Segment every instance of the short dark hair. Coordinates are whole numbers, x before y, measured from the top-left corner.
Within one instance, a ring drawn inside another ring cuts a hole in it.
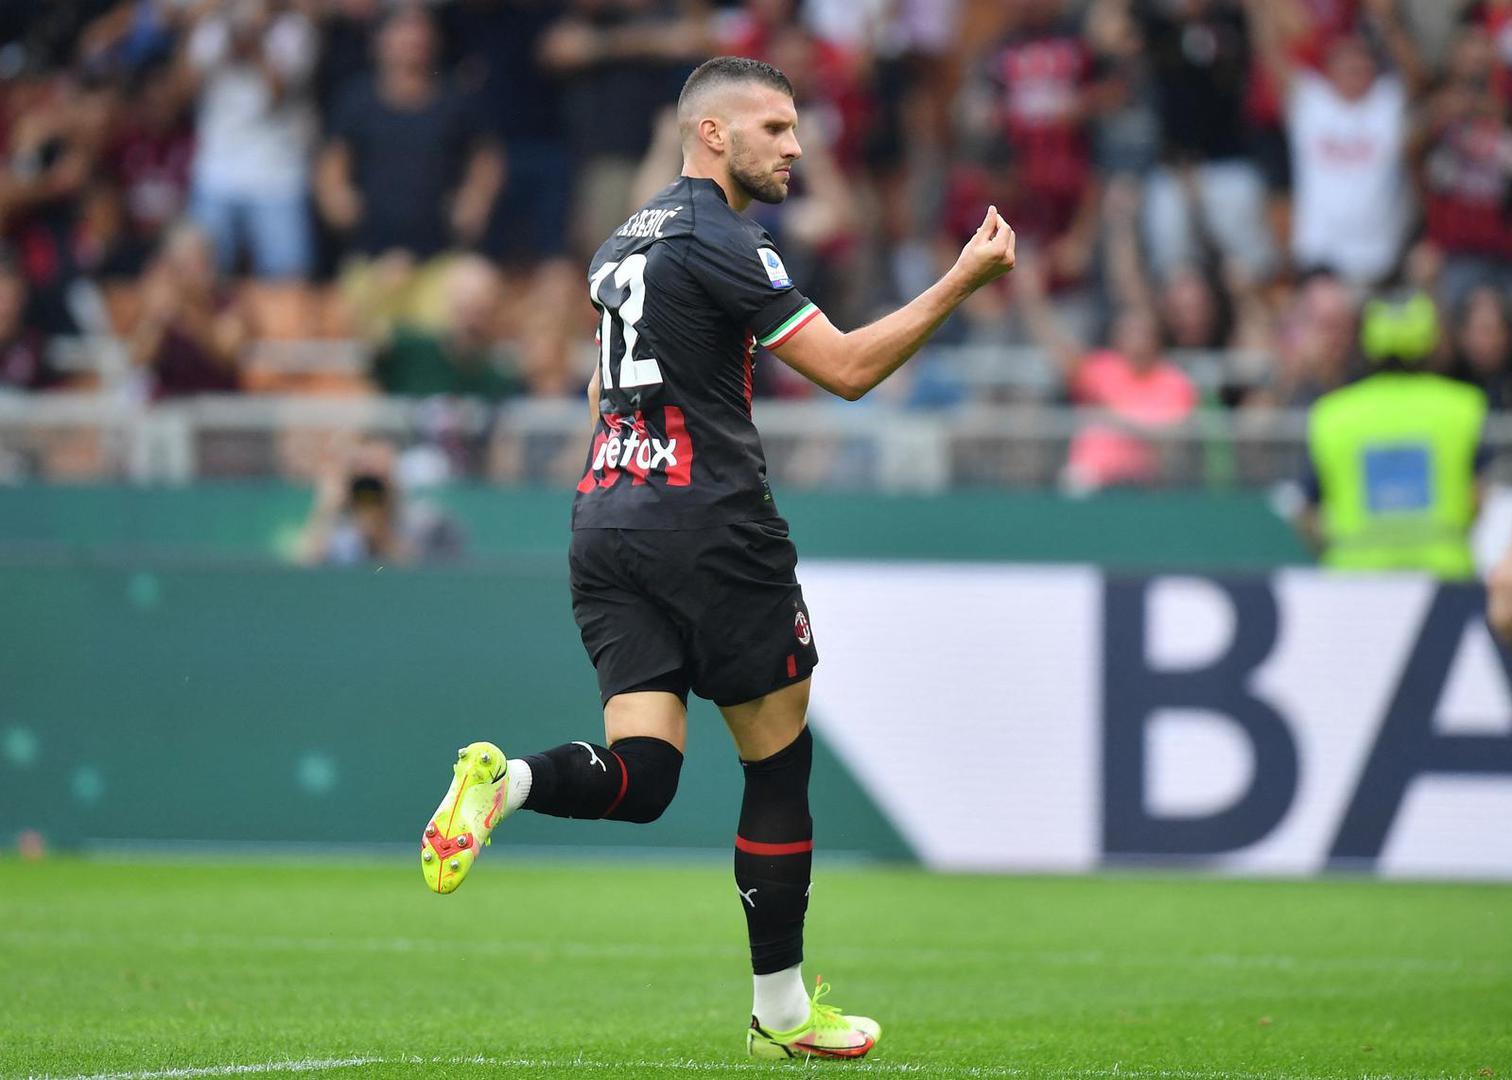
[[[781,70],[770,64],[752,58],[736,56],[719,56],[702,63],[689,76],[684,84],[678,99],[679,110],[695,94],[707,86],[723,82],[753,81],[781,91],[789,96],[793,96],[793,88],[788,78]]]

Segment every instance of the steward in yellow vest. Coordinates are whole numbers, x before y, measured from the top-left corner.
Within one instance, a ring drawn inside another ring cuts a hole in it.
[[[1315,530],[1323,565],[1347,571],[1418,570],[1446,579],[1465,579],[1475,576],[1468,534],[1480,504],[1481,436],[1488,406],[1480,389],[1422,370],[1438,341],[1438,322],[1432,301],[1420,294],[1399,305],[1375,300],[1366,305],[1361,328],[1361,347],[1376,371],[1365,378],[1324,395],[1311,408],[1308,427],[1309,458],[1316,483],[1308,492],[1316,507]]]

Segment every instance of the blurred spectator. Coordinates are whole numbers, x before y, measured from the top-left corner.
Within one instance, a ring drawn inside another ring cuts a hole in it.
[[[1344,384],[1350,377],[1355,358],[1358,309],[1356,298],[1348,286],[1332,275],[1322,273],[1311,276],[1298,290],[1291,312],[1280,330],[1279,364],[1273,384],[1252,398],[1252,402],[1294,407],[1310,405],[1323,394]]]
[[[106,137],[112,100],[105,88],[85,85],[66,73],[22,78],[10,87],[6,99],[6,150],[4,170],[0,177],[0,217],[32,294],[32,307],[41,328],[48,333],[69,333],[80,329],[82,321],[77,285],[83,272],[74,245],[81,199],[89,184]]]
[[[1473,24],[1462,29],[1452,45],[1444,79],[1427,102],[1424,119],[1414,140],[1425,203],[1426,241],[1444,261],[1438,280],[1442,299],[1450,309],[1457,308],[1476,285],[1486,282],[1512,288],[1512,218],[1508,212],[1512,193],[1512,134],[1507,127],[1507,104],[1497,93],[1494,78],[1497,60],[1489,34]]]
[[[475,106],[492,123],[494,134],[503,140],[508,159],[507,177],[480,247],[510,274],[505,292],[521,314],[518,329],[521,367],[533,393],[550,397],[579,391],[583,378],[574,368],[571,349],[579,338],[579,322],[586,309],[582,296],[582,266],[569,252],[573,165],[563,128],[558,88],[539,58],[543,38],[561,11],[556,0],[462,0],[451,8],[451,37],[461,46],[461,77],[471,90]]]
[[[183,65],[198,93],[197,152],[194,160],[192,213],[212,238],[220,271],[234,272],[246,253],[257,276],[267,278],[303,278],[311,269],[312,247],[307,199],[308,157],[315,126],[309,87],[319,43],[309,20],[286,0],[230,0],[201,8],[184,46]]]
[[[439,41],[433,17],[422,8],[406,5],[389,16],[378,33],[376,74],[348,86],[340,96],[317,170],[317,196],[327,222],[344,236],[352,256],[343,275],[343,285],[368,333],[380,335],[396,322],[407,321],[435,327],[443,317],[439,291],[445,264],[425,265],[454,246],[471,246],[481,238],[503,179],[503,153],[462,95],[439,78],[436,69]]]
[[[1249,278],[1264,281],[1275,269],[1275,248],[1266,222],[1264,181],[1250,157],[1246,108],[1250,69],[1248,30],[1242,11],[1222,0],[1129,0],[1148,51],[1160,121],[1161,164],[1149,177],[1146,211],[1146,241],[1156,275],[1163,276],[1199,261],[1203,242],[1214,244],[1223,258],[1241,261]]]
[[[136,243],[154,249],[168,226],[179,219],[187,208],[194,149],[193,131],[186,114],[177,83],[176,72],[162,65],[143,70],[131,83],[128,108],[106,155],[106,174],[123,197],[127,228]]]
[[[1017,294],[1034,335],[1060,366],[1072,403],[1099,411],[1099,416],[1073,438],[1062,480],[1067,491],[1079,494],[1115,486],[1156,484],[1163,479],[1160,437],[1186,421],[1198,404],[1198,391],[1188,375],[1162,357],[1159,322],[1151,311],[1137,307],[1123,308],[1114,319],[1110,348],[1095,351],[1065,332],[1046,299],[1044,270],[1026,260],[1015,272],[1019,276]]]
[[[917,22],[921,16],[933,22],[950,21],[956,6],[955,0],[861,0],[799,0],[791,4],[772,5],[791,9],[790,20],[802,22],[809,31],[857,57],[898,47],[901,24],[910,19]],[[762,6],[762,0],[753,3],[741,5],[748,8]]]
[[[1212,381],[1205,395],[1211,404],[1237,404],[1245,399],[1253,385],[1270,377],[1275,341],[1273,312],[1262,288],[1249,276],[1242,260],[1222,259],[1204,245],[1201,263],[1176,267],[1162,281],[1150,275],[1139,238],[1139,188],[1133,177],[1124,175],[1108,181],[1102,217],[1105,225],[1102,265],[1115,309],[1149,311],[1156,316],[1163,345],[1168,349],[1214,354],[1233,349],[1215,366],[1215,355],[1201,356]]]
[[[1173,348],[1205,350],[1224,348],[1228,343],[1225,313],[1218,291],[1210,279],[1195,269],[1183,268],[1168,278],[1160,295],[1158,309],[1167,340]]]
[[[1087,44],[1093,51],[1097,82],[1093,111],[1095,159],[1099,170],[1113,178],[1127,174],[1142,177],[1156,164],[1160,149],[1160,126],[1156,89],[1140,26],[1126,0],[1095,0],[1088,12],[1086,31]]]
[[[653,122],[663,106],[674,104],[686,76],[696,64],[714,53],[704,4],[693,0],[567,0],[565,13],[548,31],[541,42],[541,56],[547,70],[561,80],[562,116],[577,163],[576,190],[573,219],[576,253],[586,258],[633,208],[627,198],[634,175],[651,141]]]
[[[46,336],[26,321],[27,293],[26,282],[15,266],[7,259],[0,259],[0,390],[39,390],[55,386],[62,380],[49,361]]]
[[[1481,285],[1468,293],[1454,311],[1452,350],[1448,375],[1478,387],[1486,394],[1492,408],[1498,410],[1512,409],[1512,324],[1505,295],[1494,288]]]
[[[253,325],[233,293],[223,287],[216,272],[213,248],[207,235],[194,226],[180,225],[169,231],[161,249],[148,268],[142,284],[142,310],[130,343],[132,361],[149,374],[151,398],[159,399],[204,393],[236,391],[239,386],[238,370],[243,351],[252,338]]]
[[[340,96],[347,86],[371,75],[373,68],[374,39],[384,16],[382,0],[328,0],[319,10],[317,27],[320,37],[320,53],[313,77],[313,94],[322,121],[327,131]]]
[[[1254,58],[1251,64],[1246,106],[1250,152],[1265,181],[1269,197],[1269,213],[1272,235],[1283,249],[1289,248],[1291,231],[1292,161],[1286,128],[1283,94],[1271,66]],[[1296,59],[1314,67],[1321,66],[1330,42],[1351,31],[1358,21],[1360,0],[1280,0],[1273,10]]]
[[[432,505],[405,497],[398,482],[394,446],[382,439],[364,439],[352,445],[338,443],[329,450],[317,478],[316,498],[302,536],[297,558],[306,565],[353,566],[373,563],[394,566],[452,560],[463,554],[463,537],[456,523]]]
[[[862,198],[871,185],[881,206],[873,224],[882,252],[875,265],[892,270],[886,279],[866,283],[880,294],[907,300],[932,284],[939,197],[951,168],[954,146],[954,98],[960,63],[957,54],[960,41],[967,40],[961,0],[812,0],[803,7],[804,16],[827,38],[857,51],[868,105]]]
[[[1243,263],[1236,259],[1217,266],[1213,252],[1201,264],[1176,267],[1162,282],[1151,281],[1138,238],[1139,193],[1137,183],[1126,175],[1109,181],[1103,205],[1107,281],[1119,306],[1140,308],[1158,313],[1165,342],[1172,348],[1191,350],[1217,350],[1234,347],[1261,348],[1271,345],[1270,312],[1256,285],[1246,276]]]
[[[444,291],[448,307],[446,325],[440,333],[400,324],[375,359],[374,380],[388,394],[417,397],[438,395],[475,397],[493,403],[518,394],[524,389],[518,379],[507,374],[497,365],[499,285],[497,273],[484,259],[472,255],[455,261],[448,269]]]
[[[1280,0],[1246,0],[1264,56],[1283,89],[1294,176],[1292,259],[1302,269],[1326,268],[1357,285],[1379,284],[1393,273],[1403,257],[1412,210],[1405,157],[1410,92],[1421,70],[1409,33],[1396,17],[1393,0],[1369,0],[1369,25],[1386,45],[1397,63],[1397,71],[1381,71],[1369,41],[1359,33],[1339,36],[1327,48],[1323,75],[1299,65],[1291,52],[1293,44],[1279,18]]]
[[[321,44],[319,59],[313,78],[313,92],[323,138],[329,134],[334,114],[343,91],[349,86],[371,77],[374,67],[375,39],[388,5],[381,0],[324,0],[313,13]],[[336,233],[322,214],[316,213],[314,221],[316,276],[322,280],[335,276],[341,261],[344,237]]]
[[[483,247],[490,256],[512,265],[529,266],[567,254],[572,182],[572,163],[564,136],[555,85],[539,58],[543,37],[560,12],[560,4],[546,0],[461,0],[451,10],[451,30],[461,52],[462,75],[469,85],[476,107],[489,121],[493,135],[502,140],[508,157],[508,174]]]
[[[1091,57],[1083,42],[1079,26],[1067,14],[1065,0],[1023,0],[1013,30],[987,54],[975,75],[978,84],[968,100],[968,134],[975,142],[978,176],[958,178],[949,222],[955,234],[970,234],[984,202],[998,204],[1023,240],[1036,245],[1052,271],[1052,283],[1059,286],[1079,282],[1089,265],[1096,236],[1097,188],[1085,126],[1091,103]]]

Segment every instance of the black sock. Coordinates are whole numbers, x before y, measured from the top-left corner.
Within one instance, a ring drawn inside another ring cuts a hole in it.
[[[803,925],[807,907],[812,859],[812,821],[809,813],[808,786],[812,760],[812,737],[806,726],[789,746],[767,759],[743,763],[745,787],[734,859],[735,876],[747,920],[753,970],[758,976],[782,970],[802,962]]]
[[[607,819],[646,823],[656,820],[671,801],[676,792],[683,756],[672,744],[652,737],[632,737],[617,740],[611,749],[579,740],[523,759],[531,769],[531,786],[522,808],[552,816],[580,819]]]

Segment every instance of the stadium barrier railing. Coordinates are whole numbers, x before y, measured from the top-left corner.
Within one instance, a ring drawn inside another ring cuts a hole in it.
[[[933,349],[927,359],[967,391],[953,403],[928,408],[889,388],[857,404],[827,399],[759,399],[756,407],[772,478],[784,487],[927,493],[968,486],[1062,487],[1079,492],[1085,485],[1065,469],[1071,442],[1091,425],[1131,432],[1154,449],[1155,466],[1145,482],[1166,487],[1209,489],[1268,486],[1298,479],[1305,467],[1305,411],[1262,408],[1231,410],[1212,404],[1221,388],[1260,368],[1253,354],[1184,354],[1180,361],[1200,387],[1205,404],[1181,424],[1136,430],[1118,416],[1056,403],[1050,367],[1039,350],[970,346]],[[575,483],[581,470],[586,421],[581,400],[524,398],[493,407],[477,402],[388,398],[378,395],[261,393],[150,401],[117,338],[60,340],[53,356],[64,370],[93,375],[95,390],[0,395],[0,477],[176,483],[225,478],[309,477],[330,434],[359,431],[414,442],[444,443],[468,461],[466,471],[498,482]],[[369,363],[366,347],[354,341],[266,341],[253,348],[247,363],[266,372],[359,379]],[[1485,441],[1494,453],[1512,445],[1512,418],[1496,416],[1489,423]]]

